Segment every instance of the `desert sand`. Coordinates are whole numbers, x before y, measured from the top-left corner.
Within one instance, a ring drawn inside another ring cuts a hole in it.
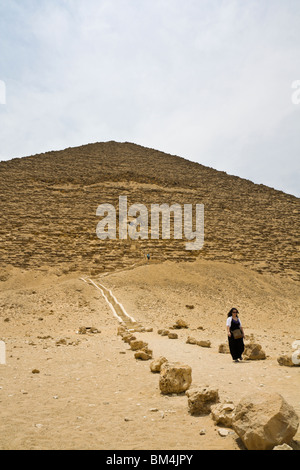
[[[108,450],[177,449],[239,450],[245,448],[231,428],[227,436],[221,437],[210,415],[197,417],[189,415],[186,395],[161,395],[159,388],[159,375],[150,371],[150,361],[136,360],[130,348],[117,334],[119,322],[99,290],[87,280],[91,279],[111,290],[126,311],[140,324],[154,331],[134,333],[136,337],[149,343],[154,358],[164,356],[171,361],[179,361],[192,367],[192,387],[208,385],[218,388],[221,401],[230,400],[237,404],[242,395],[261,390],[279,392],[300,416],[300,367],[281,367],[276,360],[280,354],[290,353],[292,341],[300,339],[300,299],[299,282],[276,274],[256,272],[235,262],[226,263],[199,259],[192,263],[168,261],[157,263],[141,259],[141,264],[93,276],[87,273],[46,266],[37,270],[8,266],[1,270],[0,289],[0,339],[6,343],[6,365],[0,365],[0,400],[1,406],[0,449],[104,449]],[[251,337],[261,345],[267,356],[265,360],[233,363],[230,355],[217,352],[219,345],[227,341],[225,324],[228,310],[233,306],[238,308],[247,339]],[[176,330],[179,339],[170,339],[157,333],[159,328],[170,328],[178,318],[188,322],[189,329]],[[188,335],[212,342],[209,349],[185,343]],[[97,329],[95,333],[78,334],[80,327],[93,327]],[[300,449],[300,429],[292,442],[294,449]]]

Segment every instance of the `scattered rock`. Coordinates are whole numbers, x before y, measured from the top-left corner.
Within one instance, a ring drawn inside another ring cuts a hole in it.
[[[32,372],[32,374],[40,374],[40,371],[37,369],[33,369]]]
[[[173,326],[174,329],[184,329],[188,328],[188,325],[186,321],[182,319],[178,319],[174,325]]]
[[[218,352],[222,354],[229,354],[230,352],[229,346],[228,343],[223,343],[219,345],[219,348]]]
[[[172,332],[168,334],[168,338],[171,339],[178,339],[178,334],[176,333],[172,333]]]
[[[63,345],[67,345],[67,343],[66,339],[59,339],[61,340],[57,340],[55,344],[57,346]]]
[[[245,360],[262,360],[266,359],[266,355],[264,351],[262,349],[261,345],[260,345],[256,343],[250,343],[245,345],[245,349],[243,355]]]
[[[284,444],[276,446],[272,449],[275,450],[293,450],[292,447],[291,447],[287,444]]]
[[[170,394],[174,393],[177,394],[185,392],[188,390],[192,382],[192,370],[190,366],[176,362],[170,363],[165,361],[161,367],[159,384],[160,390],[162,394]]]
[[[197,340],[194,338],[189,336],[187,339],[186,343],[188,344],[197,345],[201,347],[205,347],[210,348],[211,346],[211,342],[208,340]]]
[[[190,415],[201,415],[210,414],[212,405],[219,401],[219,394],[217,389],[213,389],[207,386],[205,387],[187,391],[186,394],[188,398],[188,407]]]
[[[170,334],[169,330],[165,329],[159,329],[157,333],[161,335],[162,336],[168,336],[169,332]]]
[[[102,332],[95,327],[90,327],[86,329],[89,331],[87,332],[94,334],[98,334]]]
[[[195,308],[194,305],[186,305],[186,308],[191,310]]]
[[[87,333],[86,327],[80,327],[78,331],[78,335],[79,334],[83,335]]]
[[[134,356],[135,356],[136,359],[142,360],[144,361],[152,359],[152,351],[145,347],[144,349],[136,351]]]
[[[132,351],[137,351],[142,350],[148,346],[148,343],[144,342],[140,340],[133,340],[129,343]]]
[[[200,340],[198,344],[200,347],[209,348],[211,347],[211,341],[207,340]]]
[[[161,357],[158,358],[151,362],[150,367],[151,372],[155,373],[159,373],[161,371],[161,367],[164,363],[168,362],[166,358],[161,356]]]
[[[296,366],[295,365],[292,359],[292,356],[288,355],[282,355],[277,358],[277,360],[278,364],[282,366],[292,367]]]
[[[117,333],[117,335],[122,336],[126,333],[127,333],[128,330],[127,329],[124,325],[120,325],[118,328]]]
[[[229,433],[229,431],[228,430],[223,428],[219,428],[218,430],[218,434],[222,437],[227,437]]]
[[[133,335],[131,333],[127,333],[125,336],[124,334],[122,338],[124,342],[130,344],[130,342],[136,340],[137,338]]]
[[[277,362],[280,364],[278,365],[290,367],[300,366],[300,349],[295,351],[290,355],[282,355],[278,357]]]
[[[189,344],[196,345],[198,344],[198,340],[197,340],[194,338],[190,336],[188,336],[186,343]]]
[[[215,424],[230,428],[232,427],[232,423],[234,412],[234,405],[231,401],[230,403],[220,403],[212,406],[211,409],[212,418],[215,423]]]
[[[281,395],[274,393],[259,392],[243,398],[237,406],[235,412],[232,425],[234,430],[241,439],[248,450],[271,450],[275,446],[290,442],[296,433],[299,425],[299,419],[295,411],[284,399]]]

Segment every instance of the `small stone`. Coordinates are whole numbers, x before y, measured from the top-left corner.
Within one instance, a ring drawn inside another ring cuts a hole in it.
[[[169,333],[168,336],[169,339],[178,339],[178,334],[174,333]]]
[[[178,319],[174,325],[173,324],[173,328],[177,329],[188,328],[188,325],[186,321],[182,319]]]
[[[57,346],[63,345],[67,345],[67,343],[66,339],[59,339],[61,340],[57,340],[55,344]]]
[[[137,351],[142,350],[149,345],[148,344],[148,343],[142,341],[136,340],[132,340],[134,341],[130,341],[130,347],[132,351]]]
[[[168,336],[169,332],[169,330],[165,329],[160,329],[158,330],[158,334],[160,334],[162,336]]]
[[[151,362],[150,367],[151,372],[155,373],[159,373],[161,369],[161,366],[168,360],[164,357],[162,356],[157,359]]]
[[[91,327],[89,330],[89,332],[93,334],[98,334],[102,332],[95,327]]]
[[[80,327],[78,331],[78,335],[79,334],[83,335],[87,333],[86,327]]]
[[[144,350],[140,350],[136,351],[134,355],[136,359],[142,360],[144,361],[152,359],[152,351],[147,348],[142,349]]]
[[[211,412],[213,421],[218,425],[220,425],[224,426],[228,428],[232,427],[232,423],[234,411],[234,407],[235,408],[233,403],[218,403],[220,404],[216,404],[211,407]]]
[[[218,428],[218,433],[221,437],[225,437],[228,436],[229,432],[227,429],[221,428],[219,430]]]
[[[292,359],[292,355],[282,355],[277,358],[277,361],[280,366],[292,367],[296,366],[295,365]]]
[[[274,447],[273,450],[293,450],[292,447],[291,448],[288,444],[284,443],[286,444],[279,445]]]

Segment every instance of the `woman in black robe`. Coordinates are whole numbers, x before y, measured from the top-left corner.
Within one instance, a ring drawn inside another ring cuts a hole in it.
[[[244,332],[242,327],[241,322],[238,316],[238,311],[236,308],[232,308],[228,314],[227,322],[226,322],[228,338],[230,352],[233,360],[236,362],[239,362],[239,360],[242,360],[242,355],[244,351]],[[236,333],[232,333],[236,330],[240,330],[242,334],[235,338],[234,335],[236,336]]]

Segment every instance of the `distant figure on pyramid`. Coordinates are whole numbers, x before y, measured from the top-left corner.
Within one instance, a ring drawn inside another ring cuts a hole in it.
[[[147,260],[150,261],[150,254],[148,252],[147,256]]]

